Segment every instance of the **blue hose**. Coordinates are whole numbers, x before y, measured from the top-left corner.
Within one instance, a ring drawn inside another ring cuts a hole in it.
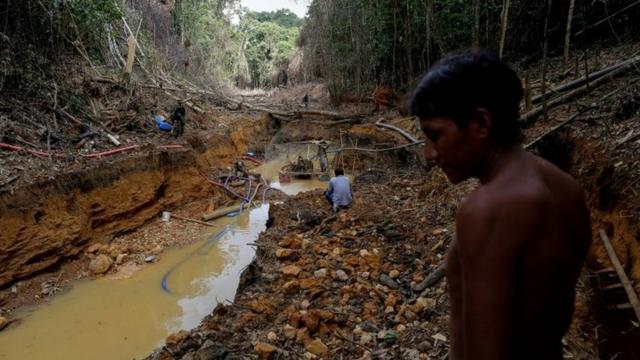
[[[215,235],[208,241],[186,257],[166,272],[162,278],[161,283],[161,287],[163,291],[169,294],[173,294],[168,285],[168,280],[172,272],[174,271],[187,261],[197,254],[203,249],[215,243],[228,233],[234,229],[235,224],[226,227]],[[236,194],[242,199],[240,211],[234,212],[226,215],[229,216],[238,217],[244,210],[244,206],[251,200]],[[240,179],[248,180],[249,181],[248,197],[251,193],[251,188],[252,184],[250,178],[245,178],[233,177]],[[263,204],[265,203],[267,192],[274,188],[268,187],[263,194]],[[227,188],[227,184],[231,175],[225,182],[225,188]],[[228,189],[226,190],[233,191]]]
[[[178,268],[188,260],[198,253],[204,248],[214,243],[219,240],[231,230],[230,226],[224,229],[211,238],[211,239],[197,249],[166,272],[163,277],[161,281],[161,287],[165,292],[169,294],[173,294],[171,290],[169,289],[168,284],[168,280],[172,272]]]

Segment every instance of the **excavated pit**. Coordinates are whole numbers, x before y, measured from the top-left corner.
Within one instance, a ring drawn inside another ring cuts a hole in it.
[[[0,334],[0,358],[12,359],[16,358],[42,359],[49,358],[80,359],[105,359],[142,357],[164,343],[167,335],[182,330],[192,329],[219,304],[233,301],[242,271],[253,261],[255,250],[251,245],[265,228],[268,218],[268,203],[242,213],[236,217],[226,217],[216,221],[214,227],[203,227],[192,245],[167,251],[161,255],[158,264],[142,268],[130,264],[118,268],[117,272],[96,280],[86,280],[77,284],[68,292],[51,300],[47,305],[21,309],[13,314],[21,322]],[[312,180],[280,184],[277,180],[277,171],[282,165],[282,161],[273,161],[253,170],[260,173],[276,188],[290,195],[324,186],[324,182]],[[168,172],[180,178],[183,191],[193,190],[192,196],[186,196],[176,202],[196,198],[196,188],[202,186],[202,178],[191,169],[165,168],[162,173]],[[109,194],[118,194],[120,201],[141,190],[130,188],[131,178],[125,177],[123,184],[119,183]],[[158,179],[153,184],[167,184],[166,190],[176,190],[170,179],[156,175]],[[143,172],[129,175],[135,179],[147,179]],[[165,194],[159,207],[171,205]],[[134,227],[137,221],[144,221],[145,216],[139,215],[139,219],[127,223]],[[164,224],[168,231],[173,224]],[[151,188],[149,195],[158,193]],[[150,202],[157,202],[159,198],[152,198]]]

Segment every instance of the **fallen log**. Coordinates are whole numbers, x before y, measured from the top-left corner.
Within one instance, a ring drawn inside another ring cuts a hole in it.
[[[558,95],[562,93],[576,88],[598,79],[621,67],[628,65],[633,62],[638,60],[637,56],[630,59],[611,66],[592,73],[590,73],[586,76],[579,79],[568,82],[552,89],[547,94],[543,96],[542,94],[532,97],[532,103],[540,103],[544,98],[548,99]]]
[[[397,132],[407,139],[413,143],[417,143],[419,140],[414,137],[406,131],[395,126],[384,123],[383,120],[380,120],[375,123],[376,126],[386,128]]]
[[[361,118],[368,115],[364,114],[348,114],[319,110],[309,110],[285,111],[267,108],[240,101],[227,97],[223,98],[228,102],[245,107],[251,110],[263,112],[289,118],[299,118],[316,116],[323,117],[327,117],[336,120],[350,119],[351,120]]]
[[[390,151],[402,149],[419,145],[424,144],[425,140],[421,140],[416,142],[397,146],[388,148],[378,149],[361,148],[355,147],[350,147],[334,149],[328,150],[327,153],[335,153],[345,151],[350,151],[369,152],[373,153]]]
[[[236,212],[241,210],[241,205],[233,205],[235,206],[226,207],[203,215],[203,220],[208,221],[217,219],[231,213]]]
[[[606,250],[611,261],[622,284],[629,299],[629,302],[635,313],[637,319],[640,321],[640,301],[623,268],[607,235],[605,231],[601,229],[599,233]]]
[[[551,101],[547,105],[547,110],[554,108],[567,102],[610,81],[617,76],[622,74],[640,63],[640,57],[636,57],[623,65],[597,79],[567,93]],[[523,122],[528,123],[538,117],[543,113],[543,107],[540,106],[523,115],[521,119]]]

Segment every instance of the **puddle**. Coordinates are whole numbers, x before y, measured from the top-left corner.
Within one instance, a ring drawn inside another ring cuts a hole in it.
[[[182,329],[192,329],[221,302],[232,300],[235,295],[241,271],[252,261],[256,250],[248,244],[254,242],[265,228],[269,205],[265,204],[234,218],[223,218],[217,221],[215,228],[203,228],[202,241],[183,248],[168,250],[160,256],[160,261],[156,264],[144,267],[125,279],[116,276],[78,282],[68,293],[53,298],[48,304],[35,308],[22,310],[16,314],[23,322],[0,333],[0,360],[76,359],[113,360],[127,360],[146,357],[155,348],[162,345],[167,335]],[[309,180],[282,184],[273,181],[271,185],[289,194],[326,186],[325,181]],[[277,180],[277,171],[282,165],[274,162],[257,169],[268,180]]]

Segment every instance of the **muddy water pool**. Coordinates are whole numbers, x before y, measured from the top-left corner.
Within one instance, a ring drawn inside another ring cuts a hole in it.
[[[22,320],[19,324],[0,333],[0,360],[76,359],[115,360],[128,360],[146,357],[154,348],[162,345],[167,335],[182,329],[188,330],[193,328],[220,303],[234,299],[241,271],[253,260],[255,251],[251,244],[265,228],[269,204],[263,205],[232,218],[228,217],[216,221],[216,226],[202,229],[201,240],[184,248],[166,250],[157,263],[138,270],[132,268],[128,277],[125,268],[114,275],[94,280],[87,280],[76,283],[72,289],[42,306],[21,310],[15,315]],[[277,183],[277,171],[282,163],[273,162],[257,170],[276,188],[288,194],[325,187],[327,183],[317,180],[300,181],[284,184]]]

